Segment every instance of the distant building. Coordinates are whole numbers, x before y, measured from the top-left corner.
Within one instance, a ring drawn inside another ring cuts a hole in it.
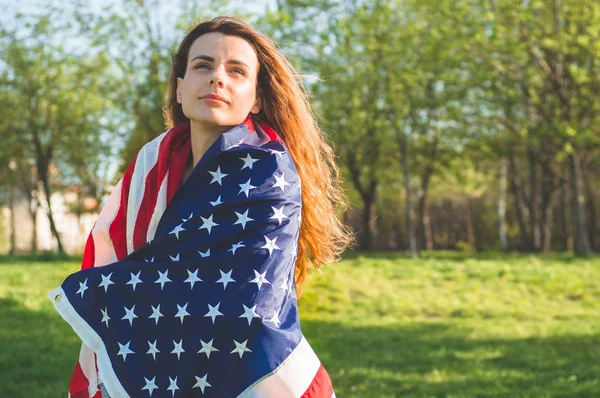
[[[51,200],[54,219],[65,251],[70,254],[75,255],[82,254],[88,235],[98,216],[97,213],[83,212],[79,217],[71,212],[69,204],[77,202],[77,193],[72,190],[67,189],[62,192],[53,194]],[[22,192],[16,189],[14,191],[15,198],[13,208],[15,219],[15,230],[16,238],[15,253],[22,254],[30,253],[33,230],[33,222],[29,207],[29,202]],[[51,232],[50,225],[47,215],[46,202],[40,189],[40,201],[41,205],[36,212],[37,227],[36,225],[37,251],[57,251],[57,243]],[[5,199],[4,206],[0,207],[0,253],[5,254],[10,250],[11,222],[10,223],[11,211]],[[96,207],[96,200],[89,198],[85,198],[82,204],[85,211]]]

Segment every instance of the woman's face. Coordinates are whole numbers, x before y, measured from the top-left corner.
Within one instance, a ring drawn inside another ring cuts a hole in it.
[[[242,123],[249,113],[258,113],[260,109],[260,102],[257,96],[257,80],[259,65],[256,53],[250,44],[245,39],[214,32],[205,34],[196,39],[190,48],[188,56],[186,71],[183,78],[177,78],[177,102],[182,105],[184,115],[194,124],[201,125],[205,128],[231,127]]]

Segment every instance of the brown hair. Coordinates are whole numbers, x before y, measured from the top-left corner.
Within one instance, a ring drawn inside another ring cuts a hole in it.
[[[262,98],[262,107],[258,118],[268,124],[279,134],[286,145],[296,166],[302,185],[302,216],[295,273],[298,295],[300,296],[308,275],[307,271],[309,261],[316,268],[339,260],[340,253],[352,242],[352,236],[336,215],[336,205],[343,211],[348,204],[340,186],[340,177],[332,147],[325,141],[323,133],[314,119],[311,108],[301,77],[287,60],[280,54],[272,41],[238,19],[229,17],[219,17],[199,24],[188,33],[173,56],[166,106],[164,112],[168,127],[188,121],[176,96],[177,78],[185,75],[189,49],[197,38],[206,33],[217,32],[227,35],[239,37],[250,43],[256,52],[259,63],[258,83],[257,92]]]

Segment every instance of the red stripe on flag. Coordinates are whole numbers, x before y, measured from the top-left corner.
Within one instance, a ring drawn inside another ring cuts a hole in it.
[[[134,229],[133,244],[134,242],[134,250],[146,243],[148,229],[154,213],[160,188],[168,172],[169,174],[169,184],[167,192],[167,204],[174,194],[174,192],[168,192],[173,178],[179,183],[183,174],[188,157],[191,150],[191,146],[188,123],[183,123],[175,126],[167,132],[160,145],[157,161],[147,176],[145,183],[146,187]],[[177,164],[177,170],[169,169],[172,157]],[[177,190],[180,184],[173,189]]]
[[[276,141],[284,143],[283,142],[283,141],[279,136],[276,131],[272,129],[269,125],[263,122],[259,122],[259,125],[265,133],[269,136],[271,142],[272,141]]]
[[[306,391],[302,396],[302,398],[331,398],[333,392],[333,388],[332,383],[328,374],[322,364],[318,370],[311,384]]]
[[[88,387],[89,383],[82,370],[80,366],[79,361],[77,361],[74,371],[73,375],[70,382],[69,391],[71,398],[90,398],[89,396]]]
[[[109,228],[109,235],[115,251],[118,260],[121,260],[127,256],[126,226],[127,218],[127,211],[128,199],[130,188],[131,179],[133,174],[137,158],[137,154],[127,169],[123,178],[122,185],[119,209],[115,218]]]
[[[95,258],[95,249],[92,232],[91,231],[86,242],[81,268],[82,269],[90,268],[94,266]]]
[[[167,198],[166,203],[168,204],[180,187],[184,170],[191,152],[190,127],[188,123],[183,123],[173,127],[172,140],[174,141],[164,148],[166,152],[170,150],[170,154],[159,154],[159,161],[165,162],[162,165],[169,170],[169,175],[167,189]]]

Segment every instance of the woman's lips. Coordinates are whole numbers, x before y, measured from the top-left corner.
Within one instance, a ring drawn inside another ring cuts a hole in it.
[[[216,94],[208,94],[204,96],[201,98],[208,103],[217,104],[223,104],[227,103],[222,97]]]

